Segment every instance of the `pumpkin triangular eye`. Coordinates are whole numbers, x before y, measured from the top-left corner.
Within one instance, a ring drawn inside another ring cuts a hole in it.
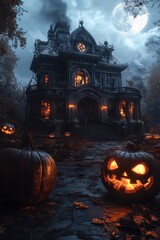
[[[139,163],[141,164],[137,164],[133,169],[132,167],[132,171],[138,174],[143,175],[147,173],[149,169],[148,168],[146,164],[144,163]]]
[[[114,158],[111,158],[109,161],[107,166],[108,170],[114,170],[118,168],[118,164],[116,162]]]

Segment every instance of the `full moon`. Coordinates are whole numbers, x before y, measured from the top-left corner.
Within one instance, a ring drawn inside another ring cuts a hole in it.
[[[112,13],[112,21],[114,26],[116,30],[124,34],[128,35],[135,34],[141,31],[146,25],[148,21],[149,15],[149,13],[147,8],[144,4],[143,6],[139,13],[135,16],[134,17],[133,13],[125,10],[125,3],[123,2],[116,6]]]

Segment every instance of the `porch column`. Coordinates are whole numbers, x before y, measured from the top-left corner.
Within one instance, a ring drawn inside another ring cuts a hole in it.
[[[125,110],[126,118],[127,121],[130,120],[129,115],[129,103],[127,99],[126,102],[126,106]]]

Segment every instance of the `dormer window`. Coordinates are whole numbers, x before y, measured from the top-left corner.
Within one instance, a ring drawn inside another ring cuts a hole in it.
[[[50,102],[46,101],[41,101],[41,117],[46,120],[50,118],[51,112],[51,106]]]
[[[73,79],[74,81],[74,86],[77,87],[88,84],[89,82],[89,77],[87,73],[83,70],[78,70],[76,71],[75,71]]]
[[[44,74],[44,84],[46,84],[47,85],[49,81],[49,77],[48,74]]]

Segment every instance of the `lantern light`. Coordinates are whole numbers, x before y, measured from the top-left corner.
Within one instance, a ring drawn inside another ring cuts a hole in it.
[[[70,109],[74,109],[75,108],[75,104],[71,103],[68,105],[69,110]]]
[[[101,108],[102,111],[106,111],[108,108],[108,106],[106,105],[102,105]]]
[[[65,131],[64,136],[69,137],[71,136],[71,133],[70,132],[66,132]]]

